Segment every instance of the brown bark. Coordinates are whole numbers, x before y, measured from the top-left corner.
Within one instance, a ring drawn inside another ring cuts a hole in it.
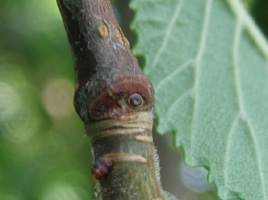
[[[140,199],[149,200],[163,199],[163,192],[160,185],[158,163],[152,139],[152,133],[154,98],[154,91],[150,81],[141,70],[139,66],[136,58],[132,56],[129,48],[129,44],[117,22],[109,0],[57,0],[62,16],[71,48],[75,68],[76,78],[76,90],[74,100],[76,110],[83,121],[88,134],[91,140],[94,162],[95,163],[92,172],[92,176],[95,181],[96,187],[96,195],[97,199],[109,199],[113,200],[118,199]]]

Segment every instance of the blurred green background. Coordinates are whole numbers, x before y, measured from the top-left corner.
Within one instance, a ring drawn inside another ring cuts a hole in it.
[[[80,200],[93,199],[93,187],[90,179],[91,159],[91,153],[88,136],[86,137],[83,125],[73,107],[74,79],[74,71],[66,35],[55,0],[0,0],[0,200]],[[160,157],[163,185],[165,189],[184,200],[217,199],[214,188],[206,182],[206,172],[203,168],[189,169],[183,164],[181,152],[172,147],[172,135],[167,135],[164,140],[159,136],[154,137]],[[131,44],[135,43],[135,34],[129,28],[129,24],[134,14],[128,7],[129,0],[114,0],[113,5],[123,29]],[[264,33],[268,34],[268,0],[250,1],[248,7],[254,15],[258,23],[262,27]]]

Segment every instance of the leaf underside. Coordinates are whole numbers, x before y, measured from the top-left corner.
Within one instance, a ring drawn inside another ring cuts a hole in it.
[[[243,8],[238,0],[203,0],[132,0],[131,7],[137,12],[132,27],[138,34],[138,42],[133,51],[137,55],[145,55],[146,63],[144,70],[152,81],[156,91],[156,111],[159,118],[158,132],[163,133],[171,131],[175,133],[175,141],[177,146],[182,146],[185,152],[186,163],[191,166],[204,166],[209,169],[209,181],[215,183],[220,199],[226,199],[239,198],[249,200],[263,200],[268,198],[268,83],[267,44]]]

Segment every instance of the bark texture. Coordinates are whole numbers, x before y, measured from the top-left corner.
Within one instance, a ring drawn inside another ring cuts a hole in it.
[[[95,182],[97,199],[114,200],[128,200],[132,199],[151,200],[163,199],[163,192],[160,183],[159,176],[158,161],[152,139],[152,134],[154,99],[154,91],[151,82],[144,74],[139,66],[136,58],[132,56],[129,47],[129,43],[118,24],[109,0],[57,0],[62,16],[71,48],[75,68],[76,78],[76,90],[74,100],[76,110],[83,121],[88,134],[91,140],[94,162],[92,173],[92,177]]]

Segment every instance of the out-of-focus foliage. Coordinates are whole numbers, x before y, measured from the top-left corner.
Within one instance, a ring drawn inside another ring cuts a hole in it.
[[[85,132],[82,123],[74,111],[72,100],[74,91],[74,72],[69,48],[63,24],[55,0],[9,0],[0,2],[0,200],[77,200],[92,199],[93,192],[90,180],[90,149],[88,137],[84,137]]]

